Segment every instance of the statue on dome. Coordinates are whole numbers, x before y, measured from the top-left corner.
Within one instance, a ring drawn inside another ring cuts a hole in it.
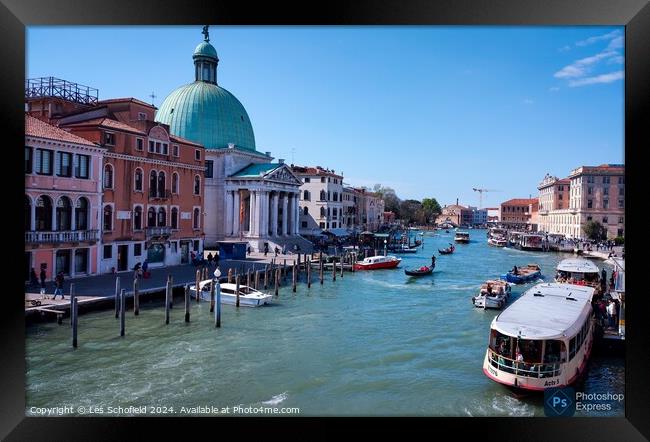
[[[208,32],[209,25],[204,25],[203,28],[202,33],[204,36],[204,41],[209,42],[209,30]]]

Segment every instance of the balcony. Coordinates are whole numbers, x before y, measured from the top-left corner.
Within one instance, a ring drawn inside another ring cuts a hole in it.
[[[170,236],[172,232],[172,230],[171,226],[162,226],[158,227],[147,227],[146,230],[146,236],[147,238],[164,236]]]
[[[155,192],[151,190],[149,192],[149,199],[166,200],[171,198],[171,191],[169,190],[164,190]]]
[[[46,243],[50,244],[84,242],[96,242],[99,238],[99,230],[81,230],[79,231],[33,231],[25,232],[25,243],[30,244],[42,244]]]

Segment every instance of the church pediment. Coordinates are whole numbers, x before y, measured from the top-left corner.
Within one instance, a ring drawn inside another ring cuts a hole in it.
[[[294,185],[300,186],[302,183],[291,171],[289,167],[285,165],[268,173],[264,178],[268,180],[278,181]]]

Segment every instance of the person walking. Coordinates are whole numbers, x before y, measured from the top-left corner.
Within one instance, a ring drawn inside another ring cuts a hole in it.
[[[52,300],[56,299],[56,295],[60,294],[62,299],[65,299],[63,292],[64,276],[63,272],[61,270],[57,275],[55,279],[55,287],[54,294],[52,298]]]
[[[35,287],[38,286],[39,280],[38,282],[38,277],[36,273],[34,268],[32,266],[30,274],[30,284]]]
[[[276,257],[278,256],[279,252],[279,248],[276,246],[274,250],[275,256]]]
[[[264,256],[266,257],[269,250],[269,246],[268,243],[265,243],[264,246]]]
[[[142,272],[144,279],[149,278],[148,265],[148,259],[145,259],[145,260],[142,265]]]
[[[208,266],[211,267],[213,262],[213,256],[210,252],[207,257]]]
[[[45,293],[46,283],[46,272],[44,268],[41,268],[40,276],[41,294],[43,294]]]

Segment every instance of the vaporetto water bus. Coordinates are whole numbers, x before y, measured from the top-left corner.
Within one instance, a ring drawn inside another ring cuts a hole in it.
[[[577,380],[586,368],[593,344],[593,315],[591,303],[595,291],[592,287],[558,283],[541,283],[529,289],[492,321],[488,348],[484,359],[483,370],[486,376],[495,381],[517,390],[542,391],[547,388],[568,386]]]
[[[470,241],[470,235],[468,232],[460,231],[456,231],[454,240],[455,242],[464,243],[469,243]]]
[[[555,278],[556,282],[591,286],[598,290],[600,286],[600,270],[594,263],[588,260],[580,258],[563,259],[558,265],[556,269],[557,271]]]

